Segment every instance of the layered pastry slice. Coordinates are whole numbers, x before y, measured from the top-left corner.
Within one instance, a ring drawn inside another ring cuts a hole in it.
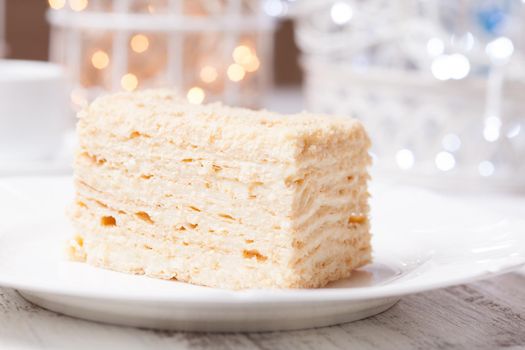
[[[308,114],[286,115],[228,107],[217,104],[197,106],[182,101],[169,91],[153,90],[135,93],[120,93],[100,98],[80,113],[77,129],[79,146],[74,165],[75,173],[76,198],[71,215],[77,234],[68,244],[71,258],[96,266],[119,271],[187,282],[200,285],[232,289],[255,288],[313,288],[349,276],[352,270],[370,262],[371,254],[368,214],[367,169],[371,159],[367,153],[370,143],[361,123],[352,119]]]

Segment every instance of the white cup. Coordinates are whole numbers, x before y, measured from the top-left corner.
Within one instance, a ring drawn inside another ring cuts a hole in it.
[[[50,159],[58,152],[63,142],[64,134],[70,125],[72,120],[68,97],[68,85],[63,69],[58,65],[45,62],[17,60],[0,60],[0,162],[19,161],[38,161]]]

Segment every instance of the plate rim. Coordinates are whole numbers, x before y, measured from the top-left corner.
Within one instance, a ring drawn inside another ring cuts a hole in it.
[[[109,293],[68,289],[58,289],[50,287],[33,286],[28,283],[11,282],[0,277],[0,287],[7,288],[39,294],[52,294],[57,296],[130,303],[134,302],[155,304],[160,303],[209,304],[226,304],[230,305],[249,304],[323,302],[333,302],[338,301],[359,302],[369,300],[400,297],[474,282],[511,272],[525,266],[525,257],[519,262],[507,265],[496,271],[481,271],[468,277],[461,276],[441,282],[416,286],[412,285],[386,288],[382,287],[318,289],[250,289],[236,291],[199,286],[213,290],[214,295],[197,293],[190,295],[186,293],[182,295],[160,295],[153,299],[148,295],[139,295],[135,294],[129,295],[113,292]],[[371,294],[370,289],[379,290]],[[354,291],[361,289],[360,294]]]

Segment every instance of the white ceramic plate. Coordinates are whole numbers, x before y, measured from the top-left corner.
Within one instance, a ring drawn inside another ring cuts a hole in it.
[[[463,204],[460,199],[450,199],[417,188],[374,185],[372,189],[372,211],[374,263],[354,273],[353,277],[333,284],[325,288],[312,290],[255,290],[235,291],[221,290],[112,272],[65,260],[63,253],[64,242],[73,233],[64,213],[65,207],[72,199],[71,179],[54,177],[40,178],[4,178],[0,183],[0,285],[15,288],[27,299],[46,308],[66,314],[93,320],[133,326],[202,331],[256,331],[296,329],[328,325],[356,320],[386,310],[404,295],[467,282],[505,272],[525,264],[525,221],[513,220],[501,215]]]
[[[22,161],[16,162],[11,160],[9,161],[0,161],[0,176],[5,177],[18,176],[25,175],[23,176],[38,175],[63,175],[72,173],[71,161],[70,159],[64,160],[59,159],[57,160],[51,159],[53,160],[29,161]]]

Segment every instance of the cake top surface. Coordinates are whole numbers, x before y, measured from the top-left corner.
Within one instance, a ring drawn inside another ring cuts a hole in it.
[[[358,120],[347,117],[338,117],[304,112],[286,115],[263,110],[256,111],[242,108],[230,107],[217,103],[202,105],[192,105],[171,90],[158,89],[134,92],[118,93],[98,98],[88,107],[80,112],[77,130],[80,145],[84,147],[95,142],[105,145],[136,140],[138,135],[145,144],[168,142],[179,148],[199,148],[212,152],[217,152],[229,157],[238,157],[285,161],[313,156],[316,149],[327,149],[325,156],[329,156],[328,150],[340,145],[338,152],[347,148],[353,140],[358,140],[367,147],[370,143],[363,126]]]
[[[257,124],[264,125],[269,128],[275,127],[312,128],[325,128],[342,127],[347,128],[359,122],[352,118],[332,116],[303,112],[295,114],[281,114],[265,110],[252,110],[244,108],[226,106],[220,103],[197,105],[191,104],[172,90],[164,89],[157,89],[153,90],[144,90],[136,92],[121,92],[100,97],[91,104],[86,111],[79,113],[82,118],[86,113],[95,114],[123,114],[172,115],[176,117],[185,117],[236,124],[252,125]]]

